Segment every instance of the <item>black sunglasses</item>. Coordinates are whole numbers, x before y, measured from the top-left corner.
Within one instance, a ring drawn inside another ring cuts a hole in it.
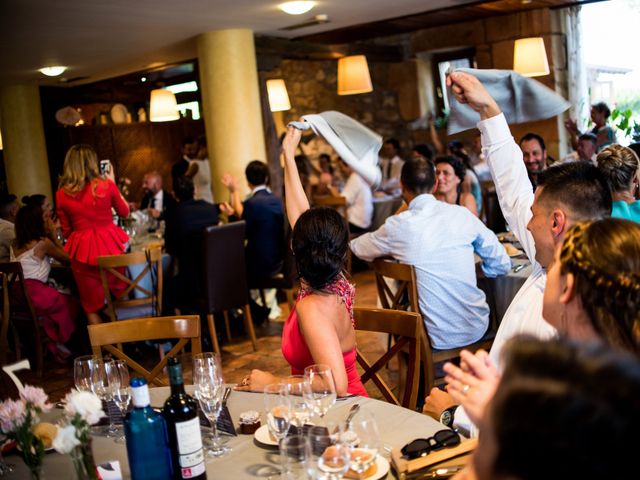
[[[431,437],[424,439],[416,439],[404,446],[401,450],[403,457],[410,460],[418,458],[426,455],[430,452],[436,450],[453,447],[459,445],[461,440],[458,434],[454,431],[450,429],[445,429],[437,432]]]

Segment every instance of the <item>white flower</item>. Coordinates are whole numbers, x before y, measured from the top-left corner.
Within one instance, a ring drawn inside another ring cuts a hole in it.
[[[1,403],[0,404],[0,429],[3,433],[8,434],[13,432],[19,428],[24,423],[26,416],[26,410],[24,401],[20,400],[12,400],[8,399]]]
[[[67,425],[67,426],[59,428],[56,436],[52,444],[53,448],[58,452],[62,454],[67,454],[71,452],[76,446],[80,445],[80,442],[76,435],[76,428],[72,425]]]
[[[91,392],[72,390],[65,398],[66,405],[65,408],[65,412],[70,419],[77,414],[90,425],[96,424],[105,414],[102,408],[102,402],[95,394]]]
[[[40,409],[42,411],[49,411],[52,407],[52,405],[47,403],[48,397],[42,388],[26,385],[20,393],[20,397],[25,401],[31,404],[34,408]]]

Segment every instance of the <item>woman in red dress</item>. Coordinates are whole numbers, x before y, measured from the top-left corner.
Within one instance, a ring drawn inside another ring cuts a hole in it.
[[[96,151],[89,145],[75,145],[69,149],[65,158],[63,171],[56,194],[56,207],[63,234],[67,239],[65,249],[70,257],[72,269],[80,295],[80,299],[90,324],[101,323],[99,312],[105,307],[105,298],[96,259],[100,256],[122,254],[129,239],[126,233],[113,223],[112,207],[121,218],[129,215],[129,208],[114,182],[114,175],[112,171],[107,171],[104,177],[100,175]],[[111,291],[117,293],[123,291],[126,286],[123,282],[111,276],[108,281]]]

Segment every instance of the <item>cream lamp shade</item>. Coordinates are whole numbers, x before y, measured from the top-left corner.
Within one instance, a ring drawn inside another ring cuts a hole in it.
[[[364,55],[342,57],[338,61],[338,95],[348,95],[366,93],[373,91],[371,79],[366,58]]]
[[[519,39],[515,41],[514,52],[514,65],[513,70],[518,73],[527,77],[531,77],[548,75],[550,72],[543,37],[532,37],[530,38]]]
[[[270,109],[272,112],[283,111],[291,109],[290,101],[288,95],[285,83],[283,79],[272,79],[266,81]]]
[[[177,109],[177,103],[174,93],[168,90],[162,89],[151,90],[150,105],[150,121],[155,122],[159,122],[176,120],[180,118],[180,115]]]

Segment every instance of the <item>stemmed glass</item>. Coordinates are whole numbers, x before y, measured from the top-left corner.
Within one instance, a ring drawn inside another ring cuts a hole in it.
[[[119,378],[116,372],[115,362],[111,360],[99,360],[94,361],[91,377],[91,389],[98,397],[106,403],[107,407],[107,412],[109,419],[109,426],[105,433],[105,437],[112,438],[118,435],[118,431],[114,424],[113,419],[109,409],[109,402],[113,400],[114,391],[120,387]]]
[[[324,417],[336,400],[336,391],[335,382],[330,367],[322,364],[316,364],[305,368],[304,373],[305,380],[303,384],[303,394],[305,401],[310,409],[324,421]]]
[[[74,380],[75,388],[79,391],[91,391],[91,378],[93,366],[98,359],[95,355],[86,355],[75,358],[74,363]]]
[[[299,428],[303,427],[307,423],[309,422],[311,415],[311,411],[305,400],[303,394],[304,376],[298,375],[293,375],[288,377],[284,383],[286,387],[286,397],[290,411],[291,424]]]
[[[290,408],[287,399],[287,388],[285,384],[281,383],[267,385],[264,389],[264,398],[267,421],[269,432],[279,443],[285,436],[288,432],[291,420]]]
[[[326,427],[311,427],[307,434],[310,440],[311,451],[312,455],[312,463],[311,467],[314,474],[313,478],[320,480],[341,480],[349,469],[350,461],[350,448],[345,442],[346,438],[345,434],[345,423],[342,421],[329,421]]]
[[[225,390],[219,358],[212,353],[204,353],[195,355],[193,365],[193,380],[195,387],[195,394],[199,401],[200,407],[203,412],[211,424],[213,435],[212,443],[207,453],[209,456],[219,457],[231,451],[231,449],[221,444],[217,428],[217,419],[222,408],[222,402]]]
[[[114,360],[115,370],[115,374],[118,379],[118,386],[113,389],[113,399],[121,412],[124,419],[127,409],[131,399],[131,393],[129,383],[129,372],[127,364],[124,360]],[[118,428],[120,435],[115,439],[116,443],[125,443],[125,438],[123,429]]]
[[[351,452],[350,468],[361,476],[365,472],[376,462],[380,447],[379,433],[377,424],[373,415],[366,411],[361,409],[354,417],[348,426],[348,438],[352,439],[350,446]]]

